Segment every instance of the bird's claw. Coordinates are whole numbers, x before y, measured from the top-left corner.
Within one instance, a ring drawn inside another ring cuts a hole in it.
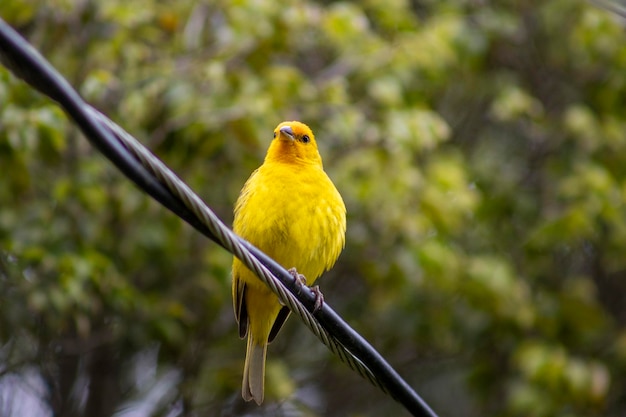
[[[324,302],[324,298],[322,293],[318,285],[313,287],[308,287],[313,294],[315,299],[314,307],[312,313],[314,314],[320,310]],[[295,281],[297,287],[300,291],[304,287],[306,287],[306,277],[303,275],[297,272],[296,268],[290,268],[288,271]]]
[[[289,274],[293,277],[296,283],[305,286],[307,281],[305,276],[297,272],[296,268],[292,268],[288,269]]]
[[[317,285],[315,286],[310,288],[315,297],[315,301],[313,310],[313,314],[317,313],[321,308],[324,302],[324,297],[321,291]]]

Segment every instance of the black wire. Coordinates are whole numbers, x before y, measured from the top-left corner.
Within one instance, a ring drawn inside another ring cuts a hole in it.
[[[17,76],[58,103],[82,130],[88,140],[138,186],[170,210],[208,237],[219,244],[219,241],[195,215],[156,178],[151,175],[128,151],[120,142],[112,131],[95,118],[91,108],[68,83],[32,46],[0,18],[0,61]],[[320,323],[341,343],[372,371],[375,376],[384,384],[388,392],[414,416],[425,416],[436,417],[435,413],[386,361],[382,356],[324,302],[321,308],[314,314]],[[309,291],[298,291],[293,278],[283,267],[252,245],[242,239],[238,240],[287,287],[309,311],[314,311],[315,296]]]

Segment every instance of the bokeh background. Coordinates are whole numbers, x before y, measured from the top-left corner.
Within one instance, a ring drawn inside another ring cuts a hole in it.
[[[349,212],[346,248],[334,269],[319,280],[327,302],[384,355],[440,416],[626,416],[626,19],[586,1],[390,0],[335,1],[191,0],[1,0],[0,15],[45,55],[86,99],[142,141],[180,175],[230,226],[233,204],[246,178],[261,162],[277,123],[298,118],[314,128],[327,171],[344,197]],[[230,256],[142,193],[91,147],[59,108],[0,67],[0,416],[401,416],[407,412],[341,364],[293,317],[269,351],[266,400],[261,408],[241,401],[240,389],[245,343],[238,339],[230,298]]]

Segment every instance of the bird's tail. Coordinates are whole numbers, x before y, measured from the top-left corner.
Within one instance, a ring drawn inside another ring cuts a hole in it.
[[[243,399],[247,401],[253,400],[259,405],[263,402],[264,392],[264,380],[267,343],[257,344],[253,339],[249,332],[247,342],[247,349],[243,374],[242,393]]]

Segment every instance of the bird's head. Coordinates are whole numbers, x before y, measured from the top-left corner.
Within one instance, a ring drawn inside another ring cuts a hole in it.
[[[309,164],[322,165],[321,157],[318,151],[314,135],[311,129],[303,123],[296,121],[281,122],[274,130],[274,138],[267,153],[266,160],[278,161],[289,163],[305,163]]]

